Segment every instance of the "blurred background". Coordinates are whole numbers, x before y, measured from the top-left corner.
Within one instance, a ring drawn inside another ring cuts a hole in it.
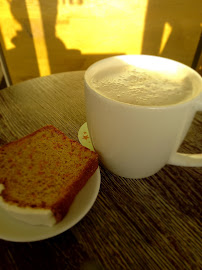
[[[163,56],[183,63],[192,67],[202,74],[201,38],[202,26],[202,0],[196,0],[92,0],[0,0],[0,41],[1,65],[0,76],[1,84],[15,84],[28,79],[60,72],[79,70],[83,70],[96,61],[113,55],[128,54],[147,54]]]

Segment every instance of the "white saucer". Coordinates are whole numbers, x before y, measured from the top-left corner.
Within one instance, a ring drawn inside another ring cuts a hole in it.
[[[5,210],[0,209],[0,239],[12,241],[17,242],[28,242],[41,240],[49,238],[60,234],[69,229],[81,220],[87,213],[93,205],[97,197],[99,191],[101,178],[99,167],[95,173],[88,181],[82,190],[78,193],[67,214],[63,220],[57,224],[52,227],[42,226],[35,226],[24,223],[13,218],[4,211]]]

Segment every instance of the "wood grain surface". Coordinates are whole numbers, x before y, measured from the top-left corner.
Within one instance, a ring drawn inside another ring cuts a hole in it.
[[[139,180],[122,178],[113,174],[101,166],[101,188],[96,201],[89,213],[76,225],[71,229],[55,237],[42,241],[26,243],[18,243],[0,240],[0,270],[49,269],[169,269],[202,269],[202,234],[201,229],[202,183],[202,168],[192,168],[172,166],[166,166],[154,176]],[[83,71],[62,73],[24,82],[0,91],[0,145],[4,144],[22,137],[47,124],[52,124],[67,134],[70,138],[78,140],[77,135],[80,126],[86,121],[83,84]],[[187,136],[180,149],[181,152],[198,153],[202,152],[202,113],[198,112]]]

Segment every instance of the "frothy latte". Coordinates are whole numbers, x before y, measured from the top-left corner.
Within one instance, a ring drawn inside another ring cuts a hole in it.
[[[155,71],[129,65],[122,65],[124,66],[113,67],[104,69],[98,72],[91,78],[90,85],[93,89],[108,98],[122,102],[131,104],[147,106],[162,106],[171,105],[183,102],[192,98],[193,94],[193,88],[191,79],[182,74],[180,76],[178,75],[168,74],[164,71]]]

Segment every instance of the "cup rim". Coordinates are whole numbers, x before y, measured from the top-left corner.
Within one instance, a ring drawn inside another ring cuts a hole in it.
[[[85,71],[84,76],[84,81],[86,85],[90,90],[99,96],[115,104],[118,104],[123,106],[140,108],[147,109],[170,109],[177,106],[184,106],[191,102],[193,102],[201,96],[201,100],[202,98],[202,79],[200,75],[197,71],[186,65],[178,61],[163,57],[159,56],[150,55],[144,54],[130,54],[128,55],[118,55],[105,58],[98,61],[89,66]],[[191,72],[196,78],[197,76],[200,81],[201,79],[201,91],[200,89],[194,94],[192,98],[177,103],[165,105],[146,105],[132,104],[116,100],[105,96],[93,89],[92,88],[89,83],[87,77],[89,72],[95,67],[105,62],[115,58],[119,58],[121,59],[126,57],[140,57],[158,59],[163,59],[161,60],[172,62],[185,68]]]

